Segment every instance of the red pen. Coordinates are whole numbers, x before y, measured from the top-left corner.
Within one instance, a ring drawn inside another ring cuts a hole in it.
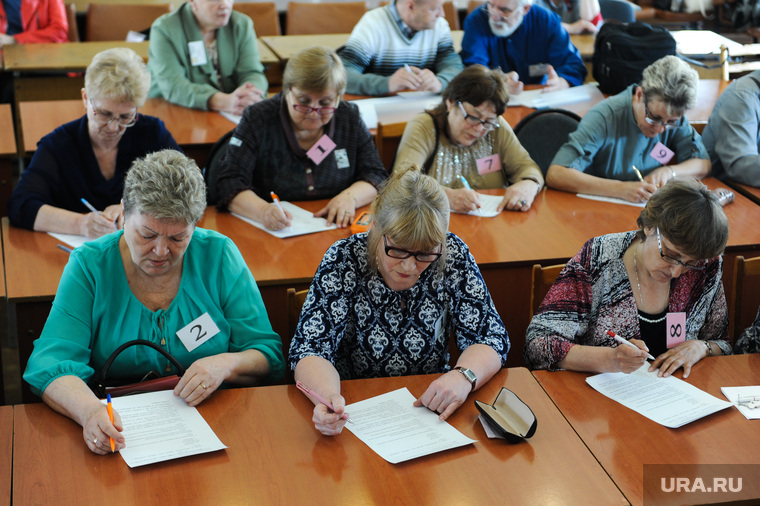
[[[299,380],[296,383],[297,388],[306,394],[311,396],[318,400],[321,404],[325,405],[329,409],[334,412],[335,411],[331,403],[319,394],[315,392],[303,384]],[[347,423],[352,421],[348,418],[346,418]],[[344,413],[342,416],[347,414]]]
[[[606,333],[611,337],[617,341],[618,343],[626,345],[632,347],[637,350],[643,350],[631,342],[630,342],[620,337],[610,330],[607,330]],[[655,360],[651,354],[647,354],[649,360]]]

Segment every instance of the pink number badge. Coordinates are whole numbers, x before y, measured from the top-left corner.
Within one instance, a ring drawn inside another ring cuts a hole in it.
[[[666,165],[670,162],[674,155],[674,152],[660,142],[658,142],[650,153],[650,156],[660,163],[662,165]]]
[[[335,149],[336,145],[325,133],[307,152],[306,154],[314,163],[318,165]]]
[[[668,350],[685,341],[685,312],[668,312],[666,320],[666,342]]]
[[[501,166],[499,154],[497,153],[487,157],[481,158],[476,161],[478,173],[482,175],[499,170],[500,170]]]

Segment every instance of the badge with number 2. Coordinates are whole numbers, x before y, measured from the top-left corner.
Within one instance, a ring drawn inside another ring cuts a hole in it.
[[[666,343],[668,350],[685,341],[685,312],[668,312],[666,320]]]
[[[213,321],[207,311],[202,315],[178,331],[175,332],[186,348],[188,352],[192,352],[196,348],[207,341],[214,336],[219,333],[219,329]]]

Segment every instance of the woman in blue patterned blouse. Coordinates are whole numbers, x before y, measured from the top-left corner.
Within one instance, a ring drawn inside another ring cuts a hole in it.
[[[333,411],[316,401],[313,418],[316,428],[326,435],[340,434],[348,415],[344,412],[345,400],[340,394],[340,379],[346,379],[442,373],[414,403],[440,413],[443,421],[462,404],[470,392],[486,383],[505,363],[509,346],[507,331],[495,308],[482,276],[467,246],[448,230],[449,204],[445,192],[435,180],[414,167],[406,171],[396,171],[373,204],[374,222],[370,231],[337,242],[327,251],[311,285],[290,350],[290,365],[297,379],[331,402]],[[462,353],[454,368],[449,365],[449,335],[454,336]]]

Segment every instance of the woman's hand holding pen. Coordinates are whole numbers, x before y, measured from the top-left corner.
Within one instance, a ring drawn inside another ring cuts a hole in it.
[[[610,181],[610,183],[620,186],[617,192],[619,198],[621,198],[630,202],[647,202],[656,189],[655,185],[645,181]]]
[[[111,205],[101,212],[91,212],[83,215],[80,224],[80,234],[88,237],[95,238],[102,236],[115,231],[121,228],[121,205]]]
[[[611,351],[612,371],[616,371],[623,372],[627,374],[631,373],[639,369],[646,361],[648,357],[648,348],[643,340],[631,339],[627,341],[635,345],[638,349],[631,346],[619,345],[614,348],[610,348]]]
[[[110,438],[114,439],[116,452],[126,447],[125,439],[121,432],[123,428],[121,419],[116,409],[113,409],[114,421],[112,424],[109,417],[106,406],[96,399],[97,403],[87,417],[83,427],[83,436],[88,447],[93,452],[100,455],[111,453]]]
[[[460,372],[453,370],[444,374],[431,383],[428,388],[414,403],[415,408],[424,406],[433,411],[439,413],[439,420],[445,420],[460,406],[464,403],[467,397],[472,390],[472,386]]]
[[[281,230],[291,226],[291,222],[292,216],[283,209],[279,207],[274,203],[267,203],[263,210],[263,215],[260,220],[268,230]]]
[[[348,419],[348,415],[344,412],[345,406],[345,400],[341,395],[336,393],[326,397],[334,409],[330,410],[325,404],[320,402],[316,404],[314,408],[312,421],[314,422],[315,428],[325,435],[331,436],[340,434]]]
[[[463,188],[456,189],[446,188],[445,190],[449,200],[449,205],[452,210],[456,212],[465,212],[475,211],[481,207],[481,203],[477,192],[471,189]]]

